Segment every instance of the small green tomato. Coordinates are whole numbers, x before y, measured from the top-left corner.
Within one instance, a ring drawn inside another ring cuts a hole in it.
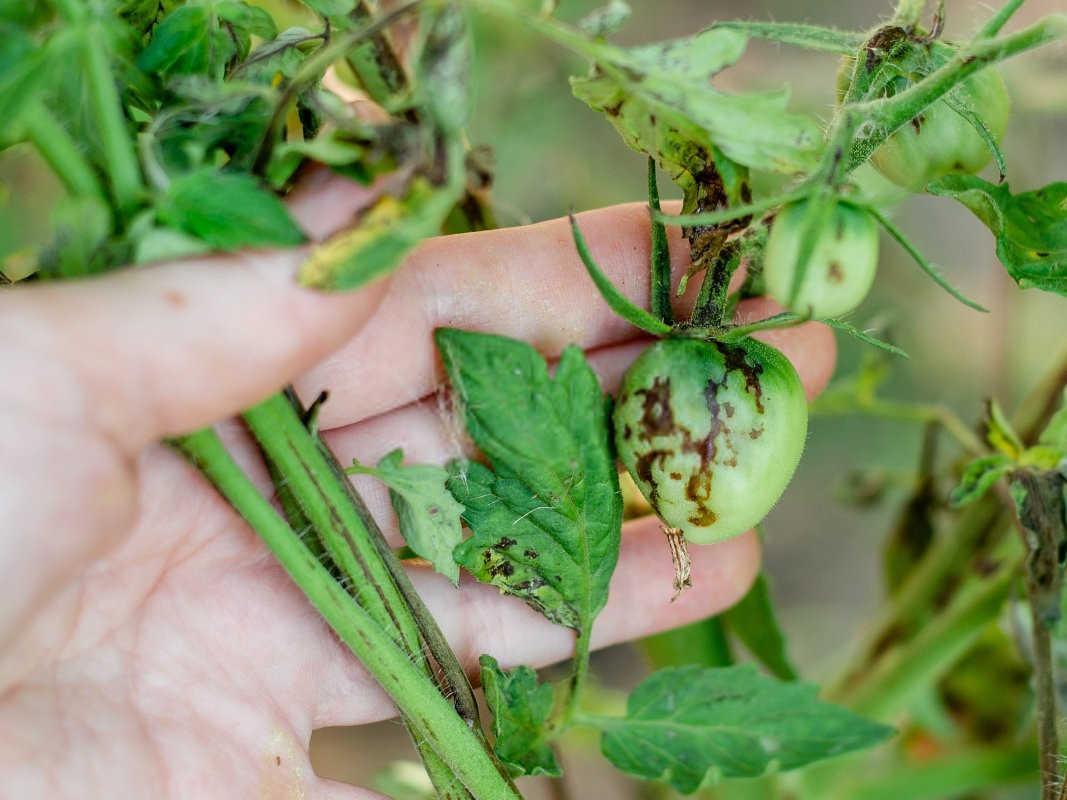
[[[816,318],[830,318],[849,312],[863,301],[873,284],[878,260],[878,230],[876,221],[867,211],[843,202],[837,204],[830,219],[819,234],[794,302],[790,303],[793,281],[805,223],[806,201],[800,201],[784,208],[774,219],[764,255],[764,279],[767,293],[780,303],[802,314],[809,314]]]
[[[974,174],[982,170],[993,158],[989,147],[970,122],[943,101],[939,100],[897,131],[878,147],[869,160],[883,175],[894,183],[913,192],[921,192],[929,182],[952,172]],[[1005,132],[1010,114],[1010,98],[1003,77],[995,67],[988,67],[964,80],[955,91],[960,99],[977,113],[994,139],[999,143]],[[846,91],[854,60],[846,55],[838,74],[838,96],[840,101]],[[930,69],[941,65],[956,50],[940,42],[935,50]],[[899,78],[890,88],[894,93],[905,89],[911,82],[922,78],[922,73]]]
[[[618,395],[613,419],[618,454],[647,500],[666,525],[678,529],[693,543],[710,543],[738,535],[758,523],[776,503],[795,471],[806,439],[807,405],[802,385],[791,363],[777,349],[748,338],[734,345],[687,338],[667,338],[652,345],[630,366]]]

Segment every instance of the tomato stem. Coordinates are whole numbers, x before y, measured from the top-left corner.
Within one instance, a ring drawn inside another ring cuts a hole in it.
[[[453,705],[399,644],[395,635],[350,597],[265,499],[229,455],[214,430],[206,429],[178,438],[174,443],[205,475],[258,534],[331,627],[388,692],[413,729],[414,734],[429,745],[478,800],[519,800],[520,795],[485,749],[477,733],[456,712]]]

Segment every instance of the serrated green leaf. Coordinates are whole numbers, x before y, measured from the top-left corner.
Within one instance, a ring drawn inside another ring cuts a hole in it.
[[[843,708],[819,701],[816,686],[802,683],[783,683],[762,675],[751,665],[722,668],[681,667],[662,670],[649,677],[631,693],[625,718],[582,718],[602,731],[602,752],[618,769],[644,779],[665,781],[684,794],[724,778],[756,777],[772,769],[784,771],[877,744],[892,735],[892,728],[864,719]]]
[[[211,17],[209,8],[204,5],[184,5],[177,8],[161,20],[153,31],[151,39],[146,47],[138,55],[136,63],[139,68],[148,73],[157,73],[165,71],[174,65],[183,57],[202,44],[209,35],[211,28]]]
[[[590,49],[596,61],[591,77],[571,79],[574,94],[593,108],[606,114],[628,145],[638,151],[682,165],[693,161],[685,149],[718,147],[729,159],[748,167],[794,174],[814,167],[822,146],[822,134],[815,120],[786,111],[787,92],[738,95],[727,94],[712,87],[710,77],[742,56],[748,37],[737,31],[713,28],[689,38],[626,50],[602,43]]]
[[[1013,194],[1007,184],[996,185],[970,175],[948,175],[927,185],[927,191],[936,195],[953,197],[969,209],[992,231],[997,241],[997,256],[1011,277],[1023,288],[1036,288],[1067,296],[1067,182],[1055,182],[1037,190]]]
[[[787,654],[786,641],[778,622],[770,592],[770,585],[765,573],[761,572],[742,600],[722,614],[728,628],[763,665],[777,678],[789,681],[796,680],[798,675]]]
[[[980,499],[999,479],[1011,471],[1014,465],[1012,459],[1000,453],[972,460],[966,468],[960,482],[952,491],[950,497],[951,504],[957,507],[965,505]]]
[[[538,683],[536,671],[523,665],[510,670],[501,670],[496,660],[486,654],[480,657],[481,681],[486,700],[493,717],[494,751],[513,776],[534,775],[560,776],[562,771],[547,740],[545,725],[553,710],[553,689],[551,685]]]
[[[206,242],[216,249],[234,250],[244,247],[291,246],[304,242],[304,236],[279,198],[265,189],[250,175],[202,170],[181,177],[173,181],[156,207],[160,221]]]
[[[577,23],[578,29],[588,36],[595,38],[601,38],[611,35],[621,28],[632,14],[632,10],[628,3],[623,0],[610,0],[607,4],[591,11]]]
[[[445,576],[456,586],[459,581],[459,567],[453,559],[453,550],[463,537],[460,519],[463,508],[447,490],[446,484],[449,474],[445,468],[432,465],[403,465],[403,450],[395,449],[383,457],[374,468],[356,464],[346,470],[350,473],[371,475],[386,485],[406,543],[420,557],[430,562],[434,570]]]
[[[617,560],[621,528],[622,502],[608,428],[608,403],[579,348],[566,348],[552,378],[542,357],[528,344],[501,337],[440,328],[434,335],[452,385],[455,404],[473,440],[491,462],[492,470],[473,462],[453,462],[448,489],[465,508],[464,518],[474,534],[455,550],[456,560],[476,577],[524,600],[555,622],[581,631],[587,630],[607,599],[609,581]]]

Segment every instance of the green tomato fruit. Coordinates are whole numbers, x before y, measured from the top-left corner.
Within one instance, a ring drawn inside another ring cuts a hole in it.
[[[816,318],[830,318],[849,312],[862,302],[873,284],[878,260],[878,228],[875,219],[867,211],[843,202],[837,204],[828,222],[820,232],[803,276],[795,302],[789,303],[804,226],[807,201],[800,201],[784,208],[773,222],[764,255],[764,279],[767,293],[780,303],[803,315],[809,313]]]
[[[807,405],[802,383],[790,362],[774,348],[749,338],[735,344],[681,338],[660,340],[645,350],[626,372],[613,415],[618,454],[649,503],[666,525],[679,529],[694,543],[710,543],[737,535],[756,525],[778,500],[795,471],[804,446],[807,427]]]
[[[896,184],[913,192],[919,192],[931,181],[954,172],[975,174],[988,165],[993,155],[983,138],[968,121],[943,101],[937,101],[906,125],[899,129],[873,152],[870,161],[884,176]],[[976,111],[995,140],[999,143],[1007,127],[1011,103],[1002,75],[995,67],[987,67],[962,82],[956,90],[957,95],[968,106]],[[844,57],[838,73],[838,99],[843,99],[854,64],[852,57]],[[929,69],[939,66],[956,50],[943,43],[933,54]],[[903,78],[891,86],[894,93],[907,87],[913,81],[922,77],[920,73]]]

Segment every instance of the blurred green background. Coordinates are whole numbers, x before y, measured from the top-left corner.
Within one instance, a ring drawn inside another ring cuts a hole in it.
[[[877,289],[852,319],[859,326],[886,319],[895,341],[912,355],[909,361],[896,360],[886,393],[897,398],[946,403],[968,421],[978,418],[983,398],[993,395],[1009,408],[1067,348],[1067,306],[1062,298],[1016,289],[994,257],[992,236],[967,212],[948,200],[917,196],[894,211],[897,222],[965,293],[991,308],[986,316],[962,307],[925,278],[895,245],[885,240]],[[766,563],[794,658],[807,678],[818,681],[831,674],[883,597],[880,550],[898,489],[878,508],[859,509],[837,502],[838,486],[853,469],[881,467],[905,481],[916,461],[921,431],[906,424],[862,418],[814,418],[806,452],[797,477],[766,523]],[[472,142],[490,144],[496,155],[495,199],[500,223],[508,225],[644,197],[645,161],[623,145],[608,123],[571,97],[566,77],[586,72],[585,64],[524,31],[479,19],[476,24],[475,117],[470,132]],[[1004,69],[1016,107],[1004,144],[1012,189],[1023,191],[1067,176],[1067,49],[1061,46],[1009,63]],[[855,29],[867,28],[892,11],[889,0],[762,0],[750,2],[715,0],[631,0],[635,15],[616,38],[627,45],[691,34],[717,19],[736,18],[795,20]],[[755,41],[739,65],[716,80],[722,85],[755,89],[792,85],[794,107],[828,120],[832,110],[836,58]],[[0,257],[31,246],[44,235],[57,186],[26,151],[17,148],[0,157]],[[363,784],[390,758],[410,757],[410,746],[399,723],[387,723],[360,730],[333,729],[316,734],[314,757],[319,773]],[[638,798],[641,790],[602,764],[591,748],[566,759],[570,797]],[[624,645],[598,654],[594,666],[606,684],[626,688],[638,680],[643,666],[636,649]],[[947,37],[968,35],[989,14],[986,4],[975,0],[948,0]],[[1064,7],[1063,0],[1030,0],[1011,27]],[[558,14],[573,20],[600,3],[586,0],[562,0]],[[851,340],[840,342],[839,374],[850,371],[861,351]],[[547,784],[528,779],[523,787],[531,797],[553,797]],[[665,197],[678,194],[664,184]]]

